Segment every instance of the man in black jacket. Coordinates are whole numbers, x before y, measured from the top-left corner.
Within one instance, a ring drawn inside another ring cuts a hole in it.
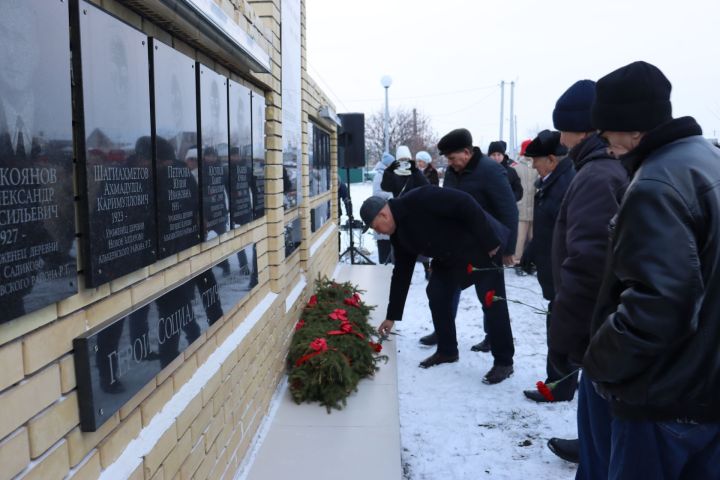
[[[500,164],[505,168],[510,185],[516,201],[519,202],[523,196],[523,189],[521,181],[517,172],[515,169],[516,162],[509,157],[506,153],[507,146],[506,142],[499,140],[490,143],[487,154],[489,158]]]
[[[670,83],[659,69],[644,62],[634,62],[599,79],[592,114],[594,127],[602,131],[613,153],[619,156],[632,178],[618,212],[611,223],[610,246],[607,266],[591,327],[591,339],[583,361],[584,373],[595,382],[595,388],[610,404],[612,415],[608,478],[717,478],[720,453],[720,286],[720,152],[702,137],[702,130],[692,117],[671,118]]]
[[[518,223],[518,208],[507,178],[506,169],[481,153],[479,148],[473,147],[472,136],[467,129],[456,129],[444,136],[438,144],[438,150],[448,159],[448,166],[444,179],[444,188],[460,190],[470,194],[480,206],[509,230],[510,237],[494,260],[496,265],[513,265]],[[480,272],[475,283],[476,293],[482,306],[484,316],[483,324],[486,335],[483,341],[472,347],[473,351],[492,351],[494,365],[482,380],[488,384],[499,383],[510,376],[513,372],[514,347],[507,302],[494,302],[488,307],[483,300],[488,291],[494,290],[496,296],[506,298],[504,276],[502,268]],[[432,339],[432,335],[421,338],[421,343],[428,344]]]
[[[365,224],[379,233],[389,234],[395,253],[395,262],[392,276],[386,320],[377,329],[382,336],[388,334],[396,321],[401,320],[415,262],[418,255],[432,257],[432,273],[426,289],[433,322],[438,338],[437,352],[419,364],[424,368],[457,361],[459,357],[455,327],[455,318],[461,289],[471,285],[478,272],[468,273],[467,268],[468,264],[481,268],[491,267],[491,256],[497,252],[501,243],[507,239],[508,231],[491,217],[468,195],[462,192],[442,189],[434,186],[422,186],[388,201],[380,197],[370,197],[362,205],[360,213]]]

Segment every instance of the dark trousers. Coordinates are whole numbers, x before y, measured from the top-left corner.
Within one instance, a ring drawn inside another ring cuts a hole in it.
[[[611,425],[612,419],[608,402],[597,394],[589,378],[584,373],[580,378],[580,383],[578,391],[578,405],[577,418],[580,454],[580,461],[575,480],[607,480],[610,461],[611,431]],[[641,476],[640,478],[654,478],[651,476]]]
[[[578,372],[570,373],[578,369],[570,363],[568,355],[557,352],[551,349],[549,340],[550,324],[552,320],[552,300],[548,305],[548,313],[546,316],[546,334],[548,349],[546,364],[546,368],[547,378],[545,383],[554,382],[565,378],[553,388],[553,394],[556,399],[561,400],[571,400],[574,396],[575,391],[578,385]]]
[[[435,268],[428,282],[426,290],[435,332],[438,339],[437,352],[444,355],[458,355],[455,321],[461,290],[457,273],[451,269]]]
[[[482,272],[479,279],[475,284],[475,289],[483,310],[485,331],[489,338],[495,365],[513,365],[514,346],[507,301],[497,301],[487,308],[484,303],[485,294],[490,290],[495,290],[495,296],[506,298],[504,275],[504,270],[493,270]]]
[[[387,239],[383,239],[381,240],[377,240],[378,254],[378,263],[382,265],[390,263],[393,263],[392,254],[392,248],[391,241]]]
[[[611,430],[611,452],[608,478],[613,480],[648,479],[674,480],[679,479],[720,479],[720,423],[695,424],[672,421],[655,422],[651,421],[633,421],[613,418]]]

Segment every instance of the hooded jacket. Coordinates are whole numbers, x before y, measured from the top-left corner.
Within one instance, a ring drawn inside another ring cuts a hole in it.
[[[583,363],[586,374],[597,383],[599,392],[610,399],[614,414],[626,418],[666,420],[720,421],[720,269],[720,151],[701,136],[702,130],[692,117],[673,119],[646,133],[637,147],[621,159],[633,177],[617,214],[611,223],[610,248],[605,274],[591,328],[592,336]]]
[[[576,173],[562,201],[553,232],[552,249],[552,268],[555,291],[548,341],[551,350],[568,356],[573,364],[580,365],[589,341],[590,325],[602,278],[608,243],[608,227],[610,220],[616,213],[628,182],[628,174],[620,161],[609,155],[606,144],[597,134],[593,134],[574,147],[568,154],[574,165]]]

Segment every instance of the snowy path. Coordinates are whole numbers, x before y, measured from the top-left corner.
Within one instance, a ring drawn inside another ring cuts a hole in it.
[[[403,463],[406,478],[416,480],[527,479],[574,479],[575,466],[560,460],[547,449],[546,442],[552,436],[568,438],[576,436],[576,402],[540,405],[525,399],[522,390],[533,388],[536,381],[545,379],[545,362],[546,352],[544,316],[534,313],[527,307],[513,303],[509,305],[515,344],[515,374],[507,380],[497,385],[484,385],[481,378],[492,365],[492,356],[488,353],[472,353],[469,348],[482,339],[482,310],[473,288],[463,291],[458,312],[457,325],[460,359],[457,363],[440,365],[424,371],[417,364],[435,350],[418,344],[418,339],[431,331],[432,325],[425,292],[426,283],[421,264],[417,264],[412,283],[403,321],[396,323],[398,356],[398,382]],[[535,276],[519,277],[509,270],[506,275],[507,297],[541,307],[545,307]],[[371,184],[352,184],[353,209],[357,212],[364,199],[371,195]],[[363,237],[363,246],[375,256],[375,243],[369,233]]]

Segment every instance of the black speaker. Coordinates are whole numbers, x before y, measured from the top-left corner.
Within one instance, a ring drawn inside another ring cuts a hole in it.
[[[359,168],[365,166],[365,125],[363,113],[344,113],[338,114],[342,121],[342,125],[338,139],[338,164],[339,168]]]

